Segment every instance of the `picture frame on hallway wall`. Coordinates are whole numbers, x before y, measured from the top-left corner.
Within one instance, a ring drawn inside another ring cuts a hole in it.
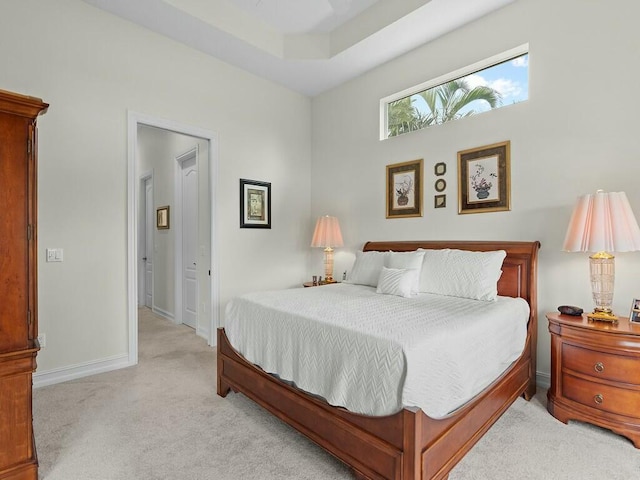
[[[459,214],[494,212],[511,210],[510,180],[510,141],[502,142],[458,152],[458,168]]]
[[[161,230],[162,229],[170,229],[170,206],[163,206],[157,208],[156,213],[156,221],[157,229]]]
[[[629,317],[630,322],[636,323],[640,323],[640,299],[634,298],[632,302],[631,309]]]
[[[422,193],[423,185],[423,159],[419,159],[412,161],[388,165],[386,167],[386,218],[395,218],[418,217],[422,217],[422,209],[423,197]]]
[[[258,228],[271,229],[271,183],[245,179],[240,179],[240,228]]]

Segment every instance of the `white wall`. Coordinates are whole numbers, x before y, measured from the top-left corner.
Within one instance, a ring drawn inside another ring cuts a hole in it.
[[[634,0],[617,1],[615,7],[603,0],[521,0],[382,66],[346,84],[313,99],[312,215],[331,214],[339,216],[346,245],[336,253],[336,273],[351,267],[354,252],[367,240],[397,239],[487,239],[540,240],[538,370],[548,382],[550,358],[549,334],[544,314],[562,304],[575,304],[592,310],[587,254],[560,252],[575,197],[601,188],[607,191],[626,191],[636,215],[640,219],[640,191],[635,183],[640,176],[640,144],[638,140],[640,97],[633,94],[635,79],[639,77],[637,20],[640,8]],[[477,116],[379,142],[379,99],[527,42],[530,46],[530,101]],[[457,151],[502,141],[511,140],[512,211],[467,215],[457,215]],[[423,218],[385,219],[385,165],[424,157],[425,172],[424,211]],[[614,311],[628,316],[632,298],[640,296],[640,252],[618,254]],[[433,165],[438,162],[447,162],[447,208],[433,209],[434,183]],[[321,255],[317,253],[311,263],[314,274],[321,266]]]
[[[305,278],[310,210],[310,103],[309,99],[211,58],[77,0],[5,0],[0,15],[0,88],[39,97],[52,105],[39,122],[39,329],[47,335],[47,347],[38,355],[38,374],[85,366],[105,360],[126,357],[128,339],[127,296],[127,114],[129,110],[216,132],[219,139],[216,213],[220,280],[220,310],[233,295],[252,290],[298,285]],[[239,229],[239,177],[272,182],[272,230]],[[64,263],[44,263],[45,247],[64,248]]]

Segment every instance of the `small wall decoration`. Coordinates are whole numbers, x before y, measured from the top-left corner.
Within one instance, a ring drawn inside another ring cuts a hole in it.
[[[445,174],[446,172],[446,163],[442,162],[440,162],[435,164],[434,169],[434,174],[437,176],[441,176]]]
[[[633,299],[630,313],[629,318],[630,321],[636,323],[640,323],[640,299]]]
[[[435,195],[434,198],[434,208],[445,208],[446,206],[446,194],[442,194],[440,195]]]
[[[240,228],[262,228],[271,229],[271,183],[244,179],[240,179]]]
[[[439,179],[435,181],[434,187],[437,192],[443,192],[446,188],[446,181],[443,179]]]
[[[397,164],[387,165],[386,170],[386,218],[422,217],[422,177],[423,159],[411,161]]]
[[[156,219],[157,229],[170,229],[170,206],[164,206],[162,207],[158,207],[156,213]]]
[[[458,152],[459,214],[505,211],[510,210],[510,141],[490,145]]]

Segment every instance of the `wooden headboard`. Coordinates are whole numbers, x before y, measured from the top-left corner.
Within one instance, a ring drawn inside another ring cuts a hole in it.
[[[517,241],[387,241],[371,241],[364,244],[363,251],[413,251],[419,248],[428,249],[442,249],[447,248],[474,251],[486,251],[505,250],[507,254],[502,267],[503,272],[498,284],[498,294],[503,296],[520,297],[529,302],[532,318],[536,318],[537,314],[537,256],[540,245],[538,241],[529,242]]]

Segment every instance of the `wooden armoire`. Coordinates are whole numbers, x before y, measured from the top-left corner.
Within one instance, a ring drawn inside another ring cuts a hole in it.
[[[38,115],[45,112],[48,106],[39,99],[0,90],[0,480],[34,480],[38,478],[36,453],[32,423],[32,374],[36,367],[36,356],[39,349],[37,319],[37,227],[37,190],[36,119]]]

